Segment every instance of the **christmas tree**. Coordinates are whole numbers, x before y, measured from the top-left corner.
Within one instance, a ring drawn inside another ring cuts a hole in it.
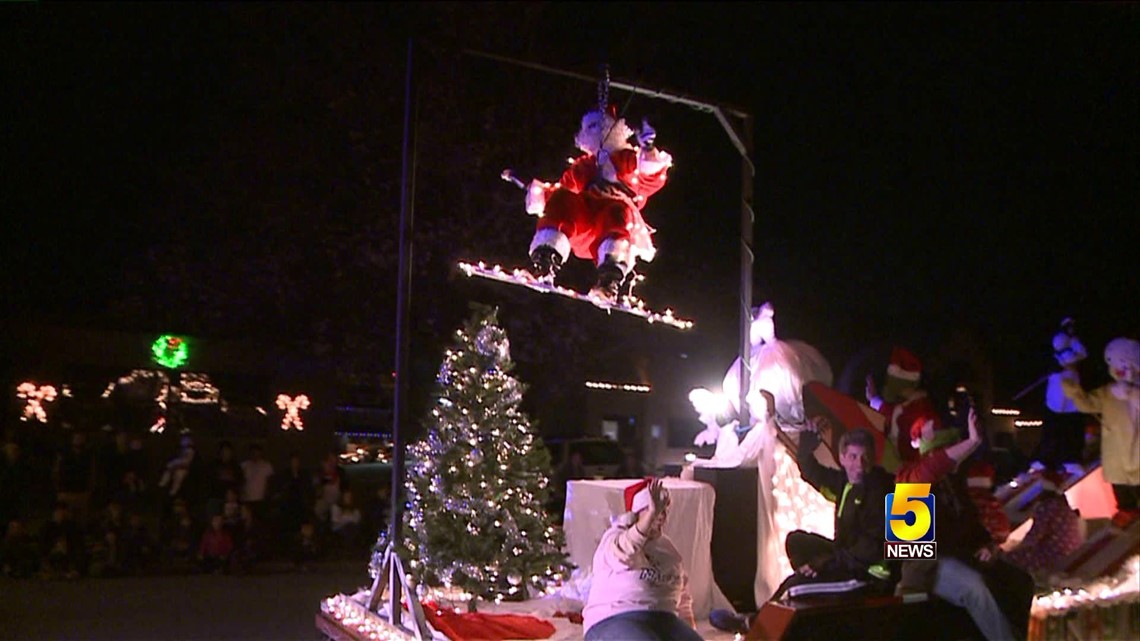
[[[409,449],[407,489],[409,509],[405,512],[405,547],[413,574],[422,585],[459,589],[478,598],[520,600],[553,590],[569,567],[563,549],[563,532],[554,526],[545,508],[549,494],[550,456],[541,441],[534,436],[528,417],[518,407],[526,387],[510,374],[513,368],[506,333],[497,323],[497,310],[477,305],[472,316],[456,334],[455,346],[447,350],[437,378],[437,399],[427,419],[427,436]]]

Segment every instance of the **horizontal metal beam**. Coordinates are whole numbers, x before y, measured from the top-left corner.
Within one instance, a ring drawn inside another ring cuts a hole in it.
[[[723,103],[714,103],[683,95],[679,93],[658,89],[650,89],[627,82],[610,80],[610,87],[657,99],[664,100],[706,112],[723,112],[739,118],[748,118],[749,114],[743,110]],[[598,82],[597,77],[527,61],[518,60],[505,56],[469,49],[463,49],[462,54],[493,60],[548,73],[576,79],[594,84]]]

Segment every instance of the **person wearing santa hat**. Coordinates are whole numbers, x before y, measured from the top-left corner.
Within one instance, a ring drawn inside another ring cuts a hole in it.
[[[650,235],[655,231],[643,219],[641,213],[649,197],[664,186],[672,160],[671,155],[654,147],[656,133],[644,120],[640,132],[633,131],[611,106],[605,109],[594,109],[584,115],[574,144],[586,154],[573,162],[554,186],[534,179],[527,188],[526,207],[528,213],[539,216],[530,247],[533,275],[538,279],[553,281],[570,254],[593,261],[597,268],[597,283],[591,293],[616,301],[622,284],[638,260],[652,261],[656,251]],[[639,145],[635,147],[628,142],[635,134]]]
[[[970,497],[977,508],[983,523],[996,544],[1001,545],[1008,539],[1011,531],[1011,524],[1002,504],[994,494],[993,489],[996,472],[993,465],[985,461],[979,460],[972,464],[967,471],[967,486]]]
[[[671,500],[661,479],[649,477],[628,486],[625,491],[625,513],[615,517],[611,526],[603,535],[593,558],[593,580],[583,613],[585,641],[700,641],[701,637],[696,633],[691,594],[681,554],[663,530]]]
[[[910,436],[916,425],[920,427],[923,417],[935,413],[934,405],[921,385],[922,364],[919,358],[907,349],[896,346],[892,350],[886,381],[880,397],[876,388],[873,376],[869,374],[866,379],[866,398],[871,407],[885,416],[887,420],[886,429],[888,439],[895,447],[901,461],[910,461],[919,457],[916,449],[911,445]]]
[[[920,407],[910,416],[909,446],[918,453],[918,458],[903,461],[896,472],[896,482],[917,483],[935,483],[952,473],[981,445],[979,418],[975,407],[971,407],[967,416],[967,439],[959,440],[960,434],[957,428],[942,428],[940,417],[930,408]]]
[[[901,465],[895,477],[898,483],[931,483],[930,492],[934,496],[938,561],[911,561],[904,563],[896,593],[927,591],[967,611],[980,632],[990,641],[1024,638],[1027,632],[1034,585],[1029,574],[1003,560],[996,542],[984,523],[967,489],[966,475],[958,468],[981,443],[976,408],[971,408],[967,421],[969,437],[960,442],[957,428],[939,429],[936,415],[928,415],[912,434],[915,449],[920,453],[921,459]]]
[[[1030,573],[1047,575],[1059,569],[1059,562],[1080,547],[1083,542],[1080,530],[1080,518],[1069,504],[1063,492],[1064,482],[1061,474],[1053,470],[1046,470],[1039,479],[1040,495],[1032,511],[1033,524],[1023,540],[1007,556],[1008,561]]]

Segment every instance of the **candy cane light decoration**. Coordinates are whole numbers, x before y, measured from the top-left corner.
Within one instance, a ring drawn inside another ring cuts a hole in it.
[[[47,423],[47,416],[45,404],[54,401],[57,395],[56,387],[49,385],[39,386],[32,382],[23,382],[17,388],[17,396],[26,402],[20,421],[27,421],[33,418],[42,423]]]
[[[308,409],[310,406],[310,400],[306,395],[302,394],[294,398],[284,394],[279,394],[276,400],[276,406],[285,412],[282,418],[281,429],[286,430],[294,428],[299,431],[304,429],[303,421],[301,417],[301,411]]]

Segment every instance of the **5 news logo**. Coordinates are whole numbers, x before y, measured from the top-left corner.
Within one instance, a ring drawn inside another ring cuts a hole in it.
[[[933,560],[937,558],[935,536],[935,512],[934,495],[930,493],[931,483],[896,483],[895,491],[886,495],[885,504],[885,537],[884,560]]]

